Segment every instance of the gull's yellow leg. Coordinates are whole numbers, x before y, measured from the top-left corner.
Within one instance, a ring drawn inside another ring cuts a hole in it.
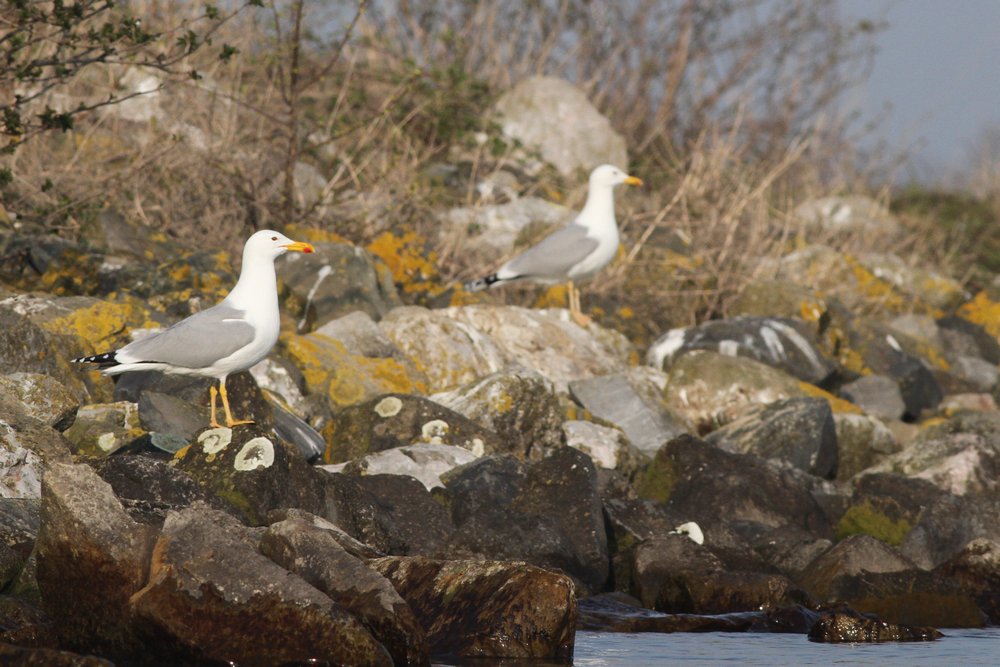
[[[212,385],[210,391],[210,401],[211,411],[210,426],[213,428],[220,428],[221,424],[217,422],[216,404],[217,390],[214,384]]]
[[[225,382],[225,378],[220,381],[220,393],[226,417],[226,426],[230,428],[237,425],[248,424],[252,424],[253,420],[235,420],[232,415],[229,404]]]
[[[571,280],[568,285],[569,292],[570,314],[574,321],[580,326],[585,327],[591,323],[591,318],[582,312],[580,304],[580,293]]]

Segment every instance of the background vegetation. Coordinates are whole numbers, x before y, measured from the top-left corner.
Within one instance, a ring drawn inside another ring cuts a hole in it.
[[[459,0],[401,0],[220,2],[213,5],[162,0],[59,2],[5,1],[0,10],[0,87],[8,151],[0,158],[7,225],[42,233],[79,234],[99,210],[110,207],[184,243],[237,248],[252,229],[293,225],[323,229],[384,255],[401,280],[425,280],[427,290],[403,290],[414,299],[454,298],[447,286],[493,267],[472,264],[460,236],[439,233],[438,214],[451,206],[481,204],[474,184],[499,168],[517,174],[523,191],[573,205],[581,200],[580,180],[525,169],[525,151],[502,138],[487,113],[497,96],[527,75],[562,75],[580,86],[627,140],[632,161],[627,167],[647,181],[645,192],[620,198],[623,257],[588,290],[607,311],[618,303],[644,315],[642,335],[723,313],[747,282],[762,275],[760,258],[786,252],[803,242],[791,209],[812,196],[864,192],[894,206],[913,233],[899,239],[827,239],[847,249],[889,251],[982,282],[998,261],[987,239],[997,211],[995,189],[987,186],[955,199],[940,193],[911,192],[893,199],[887,186],[890,161],[858,151],[859,139],[869,127],[839,110],[842,92],[867,75],[876,24],[845,25],[831,0],[697,2],[693,0],[470,2]],[[488,298],[537,303],[538,289],[494,293]]]

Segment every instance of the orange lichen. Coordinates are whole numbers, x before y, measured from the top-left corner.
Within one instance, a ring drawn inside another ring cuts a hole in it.
[[[970,301],[962,305],[957,312],[960,317],[979,325],[996,338],[1000,339],[1000,303],[991,299],[985,291],[981,291]]]
[[[407,231],[400,235],[384,232],[367,245],[366,249],[385,263],[391,272],[395,283],[408,293],[431,291],[438,276],[437,267],[437,257],[434,251],[427,252],[428,243],[423,237],[412,231]]]
[[[816,398],[822,398],[828,401],[833,412],[839,414],[863,414],[863,410],[853,403],[837,397],[822,389],[810,383],[801,380],[798,384],[801,390],[808,396]]]

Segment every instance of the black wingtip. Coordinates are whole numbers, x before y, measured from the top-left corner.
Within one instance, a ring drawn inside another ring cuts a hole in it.
[[[102,367],[117,365],[116,352],[107,352],[105,353],[78,358],[71,360],[75,363],[91,363],[98,364]]]
[[[469,292],[476,292],[490,287],[501,280],[495,272],[485,277],[470,281],[464,284],[464,289]]]

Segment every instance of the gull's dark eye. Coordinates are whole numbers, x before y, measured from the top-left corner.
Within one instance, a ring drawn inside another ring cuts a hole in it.
[[[273,236],[271,238],[272,241],[277,241],[279,237]]]

